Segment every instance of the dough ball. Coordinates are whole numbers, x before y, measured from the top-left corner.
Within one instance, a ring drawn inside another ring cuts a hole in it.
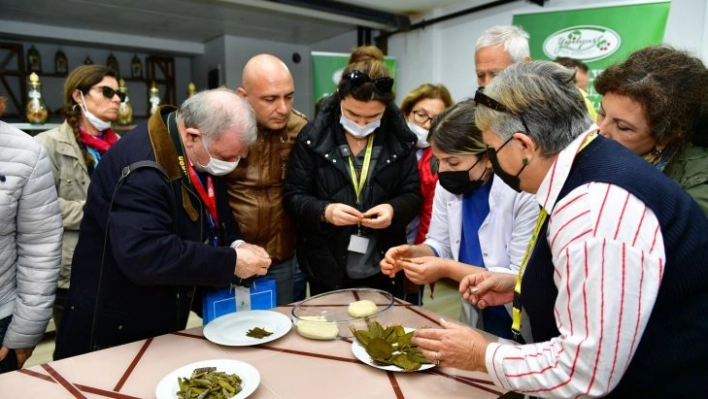
[[[324,316],[302,316],[297,324],[297,330],[300,335],[306,338],[321,340],[331,340],[337,338],[339,330],[336,322],[328,322]]]
[[[350,303],[348,309],[349,315],[355,318],[361,318],[370,316],[376,313],[378,309],[376,304],[370,300],[361,300],[354,302]]]

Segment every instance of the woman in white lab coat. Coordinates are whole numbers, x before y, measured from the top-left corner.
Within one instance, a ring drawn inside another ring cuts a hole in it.
[[[393,276],[402,269],[410,280],[417,284],[430,284],[442,278],[449,278],[459,282],[466,275],[487,270],[514,273],[518,271],[538,215],[538,205],[530,194],[517,192],[493,175],[481,134],[474,123],[474,101],[468,100],[456,104],[438,115],[432,126],[428,137],[433,153],[439,164],[438,172],[439,180],[435,190],[431,222],[426,240],[418,245],[401,245],[389,249],[381,263],[382,273]],[[463,300],[461,321],[499,336],[512,339],[510,310],[503,306],[488,308],[481,311]]]

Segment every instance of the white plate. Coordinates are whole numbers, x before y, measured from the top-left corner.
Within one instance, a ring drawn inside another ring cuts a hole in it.
[[[289,317],[281,313],[273,311],[257,310],[253,311],[246,311],[233,313],[216,318],[206,325],[203,330],[204,336],[210,341],[219,345],[232,346],[248,346],[257,345],[273,341],[283,336],[289,332],[292,326],[292,322]],[[262,328],[274,334],[261,339],[249,337],[246,335],[249,330],[258,327]]]
[[[373,363],[369,354],[367,353],[365,348],[360,344],[356,338],[353,338],[352,347],[352,351],[356,358],[362,362],[373,367],[384,370],[398,372],[403,372],[404,370],[398,366],[392,365],[386,365],[386,366]],[[432,364],[423,363],[419,369],[414,371],[421,371],[429,369],[436,366]],[[414,330],[413,328],[405,328],[406,333],[410,332]]]
[[[232,374],[236,374],[242,379],[242,391],[230,399],[239,399],[246,398],[252,394],[258,387],[260,383],[260,375],[257,369],[251,365],[241,361],[229,359],[214,359],[194,363],[181,367],[164,377],[157,386],[155,392],[157,399],[176,399],[179,388],[178,377],[186,378],[190,377],[194,369],[202,367],[216,367],[218,371]]]

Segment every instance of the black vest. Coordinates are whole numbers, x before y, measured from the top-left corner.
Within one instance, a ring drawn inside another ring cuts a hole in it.
[[[624,188],[646,204],[658,218],[663,236],[666,256],[666,265],[658,295],[647,326],[631,361],[620,382],[608,397],[634,397],[671,398],[704,396],[708,371],[708,220],[694,200],[677,185],[642,159],[631,153],[617,143],[599,136],[577,155],[568,178],[559,195],[559,200],[576,188],[589,182],[605,182]],[[543,342],[559,336],[553,309],[558,292],[553,280],[554,267],[546,234],[548,221],[545,222],[523,277],[523,305],[529,316],[534,342]]]

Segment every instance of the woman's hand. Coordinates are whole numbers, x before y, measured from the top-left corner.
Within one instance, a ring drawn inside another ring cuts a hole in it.
[[[403,269],[407,278],[412,282],[419,285],[429,284],[438,280],[445,275],[443,268],[446,260],[438,257],[430,256],[425,256],[411,259],[398,259],[396,263],[398,267]]]
[[[383,259],[381,260],[380,265],[382,273],[392,278],[402,269],[402,265],[396,262],[400,258],[409,258],[413,256],[413,247],[407,244],[402,245],[390,248],[385,254]]]
[[[332,203],[327,206],[325,210],[325,220],[329,223],[336,226],[345,226],[356,225],[363,221],[363,214],[356,209],[348,205],[340,203]]]
[[[489,343],[480,333],[467,326],[441,320],[442,328],[420,328],[415,331],[413,342],[428,360],[442,366],[466,370],[486,372],[485,354]]]
[[[514,292],[517,276],[510,273],[484,272],[465,276],[461,281],[459,286],[459,290],[463,298],[479,308],[483,309],[489,306],[495,306],[510,303],[513,301]]]
[[[393,218],[394,212],[393,207],[389,204],[380,204],[370,209],[363,214],[363,218],[361,221],[362,226],[374,229],[383,229],[390,226]]]

